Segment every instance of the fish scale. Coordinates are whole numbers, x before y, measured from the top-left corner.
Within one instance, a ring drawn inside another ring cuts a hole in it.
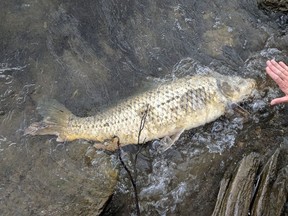
[[[42,135],[49,134],[58,136],[57,141],[68,141],[79,139],[93,140],[99,143],[98,147],[110,150],[114,150],[119,147],[113,141],[113,137],[117,137],[118,143],[122,146],[130,144],[140,144],[151,140],[174,135],[212,121],[224,114],[226,108],[231,103],[236,103],[243,100],[250,95],[255,86],[255,81],[251,79],[246,79],[239,77],[226,76],[216,73],[212,73],[208,75],[201,75],[189,76],[172,81],[161,85],[156,88],[131,97],[119,102],[117,105],[102,111],[94,116],[81,118],[74,115],[62,105],[54,101],[40,103],[39,108],[44,117],[43,121],[34,123],[26,129],[26,134],[37,135]],[[140,135],[139,134],[141,123],[144,123]]]

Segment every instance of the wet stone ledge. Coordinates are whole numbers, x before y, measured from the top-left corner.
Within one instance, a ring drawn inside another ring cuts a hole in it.
[[[286,0],[258,0],[258,4],[262,7],[269,10],[279,11],[288,12],[288,1]]]
[[[245,215],[256,215],[254,216],[266,215],[281,216],[285,207],[285,203],[287,202],[288,186],[288,172],[287,149],[278,148],[268,160],[256,153],[252,153],[245,157],[241,160],[237,169],[234,174],[227,172],[221,182],[216,204],[212,216],[225,215],[232,215],[236,216]]]

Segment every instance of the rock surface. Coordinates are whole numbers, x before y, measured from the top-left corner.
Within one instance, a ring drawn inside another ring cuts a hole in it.
[[[287,12],[288,10],[288,2],[285,0],[258,0],[258,3],[260,6],[269,10],[280,11]]]
[[[181,1],[163,0],[152,1],[134,0],[107,0],[103,1],[87,0],[37,0],[10,0],[0,2],[0,186],[0,215],[94,215],[99,213],[107,200],[111,200],[102,215],[135,215],[135,198],[131,182],[123,166],[113,165],[118,163],[117,154],[103,156],[101,152],[97,154],[86,153],[90,143],[80,141],[69,143],[57,143],[54,136],[34,137],[23,136],[24,129],[31,123],[41,119],[36,110],[37,101],[44,96],[58,100],[78,116],[89,116],[122,99],[168,80],[176,79],[184,75],[214,70],[225,75],[236,75],[256,79],[258,88],[253,98],[239,105],[245,110],[246,117],[230,110],[227,114],[214,122],[184,133],[176,144],[165,152],[157,152],[157,143],[148,143],[142,146],[129,146],[123,150],[123,159],[136,181],[141,215],[190,215],[201,216],[211,215],[214,209],[221,180],[227,170],[235,170],[239,161],[252,152],[259,154],[259,158],[271,156],[280,145],[287,145],[288,124],[287,119],[288,112],[285,106],[269,106],[270,99],[282,95],[275,84],[264,72],[266,60],[273,58],[287,62],[287,16],[283,13],[277,13],[260,10],[257,1],[237,0],[185,0]],[[282,174],[278,174],[271,190],[276,194],[282,189],[277,187],[284,180],[286,168],[283,164]],[[267,190],[263,190],[259,196],[259,205],[264,202],[263,196]],[[283,196],[271,198],[278,203],[283,203]],[[286,161],[280,155],[277,161]],[[283,214],[288,212],[287,206]],[[114,190],[114,195],[109,199]]]
[[[277,149],[275,152],[269,159],[265,161],[264,157],[259,157],[259,154],[252,153],[242,159],[239,163],[239,167],[235,173],[225,173],[226,177],[221,180],[219,192],[215,208],[213,212],[213,216],[222,215],[233,215],[237,216],[244,215],[269,215],[280,216],[284,211],[286,201],[287,203],[288,185],[287,167],[288,163],[287,156],[288,154],[287,149]],[[260,169],[260,161],[262,161],[263,165]]]

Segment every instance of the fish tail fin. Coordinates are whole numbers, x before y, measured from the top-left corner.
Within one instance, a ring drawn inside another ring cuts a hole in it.
[[[41,100],[38,104],[37,111],[38,109],[39,114],[43,116],[43,120],[42,121],[33,123],[25,130],[24,135],[56,135],[58,136],[57,141],[61,142],[70,140],[68,139],[69,135],[67,130],[69,119],[74,116],[66,107],[55,100]]]

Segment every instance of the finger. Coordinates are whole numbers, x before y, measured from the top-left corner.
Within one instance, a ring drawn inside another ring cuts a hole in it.
[[[267,74],[279,85],[283,85],[283,81],[281,77],[276,73],[275,72],[274,70],[271,70],[271,68],[267,66],[266,69]]]
[[[285,63],[281,61],[280,63],[279,61],[279,65],[281,65],[281,67],[285,69],[288,74],[288,67]]]
[[[280,77],[282,78],[280,79],[287,80],[288,80],[288,77],[284,74],[286,73],[284,73],[280,70],[273,64],[271,63],[272,61],[271,62],[267,62],[266,72],[268,67],[271,72],[272,73],[273,73],[279,76]]]
[[[288,76],[288,70],[286,68],[282,66],[284,64],[286,66],[282,61],[282,64],[279,63],[274,60],[271,60],[271,67],[273,65],[275,69],[276,69],[282,73],[286,75],[284,76]]]
[[[268,68],[266,68],[266,70],[268,74],[277,84],[282,91],[287,95],[288,95],[288,82],[287,80],[283,80],[276,74]]]
[[[273,73],[274,72],[269,69],[271,68],[266,68],[266,71],[269,76],[274,80],[282,91],[287,95],[288,95],[288,81],[286,80],[282,80],[277,74]]]
[[[288,102],[288,96],[284,96],[284,97],[273,99],[270,104],[272,105],[281,104],[279,103],[284,103]]]

